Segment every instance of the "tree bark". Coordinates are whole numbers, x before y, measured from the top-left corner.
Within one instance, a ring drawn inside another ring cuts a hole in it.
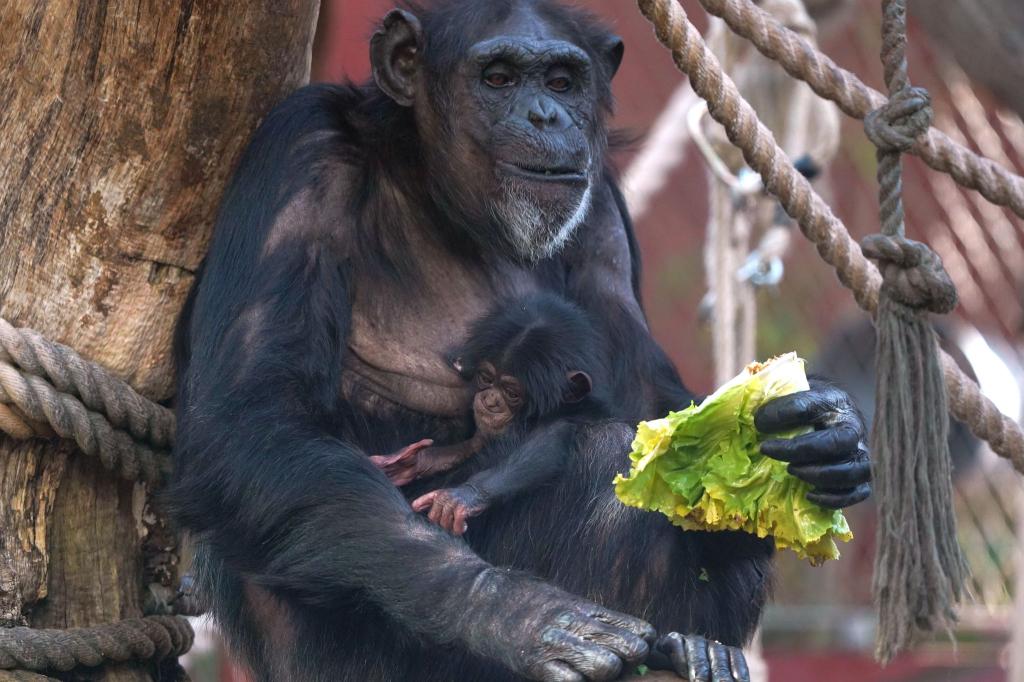
[[[911,13],[924,27],[933,38],[937,48],[955,60],[973,81],[984,85],[1019,115],[1024,117],[1024,47],[1024,2],[1019,0],[914,0],[910,4]]]
[[[175,317],[206,249],[219,196],[243,146],[271,105],[308,79],[310,46],[318,9],[318,0],[265,0],[246,2],[196,2],[192,0],[6,0],[0,9],[0,314],[16,326],[29,326],[106,366],[151,399],[166,401],[174,394],[170,347]],[[144,583],[141,555],[147,490],[117,479],[63,441],[17,441],[0,434],[0,626],[25,622],[38,627],[67,627],[97,624],[140,615]],[[104,679],[149,680],[147,666],[120,666],[107,672]]]

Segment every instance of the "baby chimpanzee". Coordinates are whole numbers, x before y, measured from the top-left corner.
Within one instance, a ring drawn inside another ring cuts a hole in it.
[[[447,446],[431,447],[432,441],[424,439],[393,454],[370,458],[399,486],[451,469],[486,448],[488,455],[500,451],[497,463],[472,475],[460,486],[432,491],[412,501],[414,511],[429,510],[429,520],[456,534],[465,533],[467,519],[480,514],[495,504],[532,489],[555,477],[563,465],[579,422],[600,420],[608,416],[605,399],[594,387],[593,377],[599,377],[598,386],[606,383],[596,333],[582,309],[553,294],[535,294],[500,305],[471,326],[468,339],[456,355],[455,367],[466,380],[476,382],[473,409],[476,431],[469,440]]]

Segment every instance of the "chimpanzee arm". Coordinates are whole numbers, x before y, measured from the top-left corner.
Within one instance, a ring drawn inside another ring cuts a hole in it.
[[[436,643],[455,642],[532,678],[548,678],[570,670],[604,679],[615,675],[624,660],[636,660],[645,654],[649,626],[542,583],[490,566],[460,542],[415,516],[400,493],[354,444],[341,440],[331,428],[348,408],[339,397],[340,373],[351,321],[351,285],[347,236],[352,150],[343,150],[345,91],[325,86],[300,90],[274,111],[256,134],[223,200],[213,242],[193,304],[182,355],[188,362],[180,371],[176,470],[168,496],[178,522],[201,540],[225,567],[291,601],[329,608],[354,591],[373,601],[400,624]]]
[[[575,425],[565,421],[558,421],[536,428],[498,463],[471,476],[465,483],[480,492],[489,505],[497,504],[552,481],[563,469],[575,436]]]
[[[495,463],[475,473],[461,485],[429,492],[413,501],[412,508],[417,511],[426,511],[431,522],[456,535],[466,533],[468,519],[480,515],[495,505],[504,503],[518,495],[555,481],[562,471],[575,439],[575,425],[565,421],[554,421],[533,428],[528,435],[512,444],[513,439],[501,439],[488,445],[486,450],[478,455]]]

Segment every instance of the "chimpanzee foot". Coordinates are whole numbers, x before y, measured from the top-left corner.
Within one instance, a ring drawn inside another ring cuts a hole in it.
[[[673,632],[658,638],[651,650],[647,662],[652,669],[672,670],[691,682],[750,682],[749,673],[743,653],[739,648],[727,646],[718,642],[694,635],[683,635]]]

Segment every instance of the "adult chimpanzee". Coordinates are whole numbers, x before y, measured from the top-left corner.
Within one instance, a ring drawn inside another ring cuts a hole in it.
[[[488,465],[467,478],[461,475],[458,486],[436,489],[412,501],[413,511],[428,511],[429,520],[460,536],[466,529],[468,519],[552,480],[562,471],[576,436],[578,423],[596,423],[610,415],[602,389],[607,383],[599,353],[600,343],[593,326],[582,310],[554,294],[543,293],[499,302],[493,310],[471,325],[467,341],[456,351],[456,370],[474,385],[473,416],[475,431],[470,439],[445,446],[421,447],[423,440],[391,456],[370,458],[397,486],[447,471],[475,455],[486,459]],[[599,377],[598,390],[594,391],[593,376]]]
[[[626,464],[632,422],[689,404],[692,397],[647,330],[637,291],[639,265],[626,209],[604,162],[611,79],[623,55],[622,43],[585,15],[548,0],[450,0],[431,8],[390,12],[371,40],[373,84],[301,89],[274,110],[256,133],[224,197],[210,252],[180,329],[178,464],[170,493],[178,522],[199,541],[200,574],[231,641],[263,680],[405,680],[610,679],[628,662],[644,660],[656,627],[663,635],[653,647],[683,675],[720,680],[742,670],[735,648],[751,635],[766,597],[771,544],[743,534],[681,532],[659,515],[628,509],[615,500],[610,481]],[[582,427],[565,471],[556,482],[494,510],[458,539],[421,518],[368,457],[427,436],[444,445],[471,434],[471,393],[443,355],[497,299],[550,290],[574,302],[597,320],[619,423]],[[792,472],[816,485],[815,500],[838,507],[866,497],[868,471],[860,421],[843,392],[819,387],[769,404],[756,417],[762,432],[808,424],[819,430],[793,440],[765,444],[768,454],[793,461]]]

